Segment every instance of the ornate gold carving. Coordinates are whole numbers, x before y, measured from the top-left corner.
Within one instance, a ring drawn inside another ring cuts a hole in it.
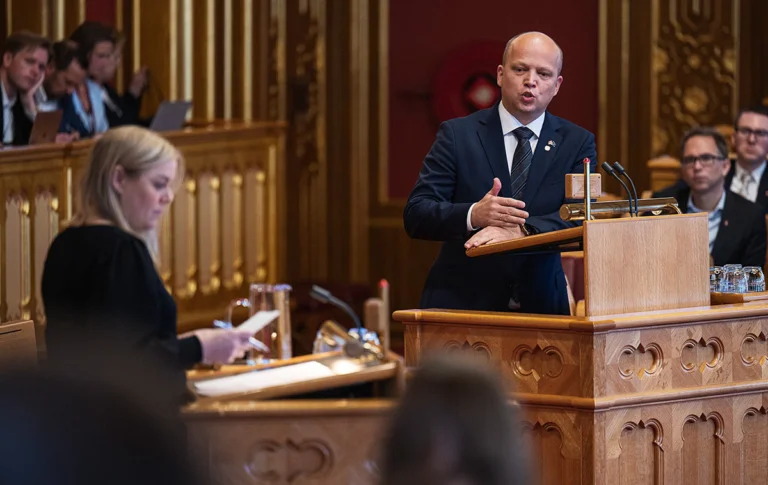
[[[548,346],[542,349],[538,344],[533,348],[526,345],[521,345],[516,348],[513,353],[513,364],[514,372],[522,377],[532,376],[537,382],[543,377],[556,378],[562,373],[563,367],[563,356],[559,349],[553,346]]]
[[[659,372],[663,366],[663,354],[660,346],[654,342],[646,346],[640,345],[636,347],[629,345],[624,347],[621,352],[619,359],[619,372],[622,377],[626,379],[631,379],[636,376],[640,379],[646,376],[651,376]]]
[[[714,369],[720,364],[724,350],[722,342],[717,338],[713,337],[705,341],[703,337],[697,341],[689,339],[683,345],[681,351],[681,366],[686,372],[691,372],[697,369],[701,374],[707,369]]]
[[[683,104],[687,110],[689,112],[697,115],[707,110],[708,101],[709,97],[705,91],[697,86],[685,88],[685,93],[683,97]]]
[[[22,193],[11,193],[6,200],[6,222],[5,233],[6,255],[5,265],[6,297],[7,307],[6,320],[30,320],[31,281],[30,206],[27,196]]]
[[[334,457],[330,446],[322,440],[314,439],[295,441],[289,437],[284,443],[272,440],[265,440],[254,443],[248,451],[245,466],[246,472],[258,481],[269,482],[286,481],[291,484],[299,479],[308,480],[317,480],[328,476],[334,465]]]
[[[471,351],[470,355],[484,362],[490,362],[492,357],[492,353],[489,346],[484,342],[480,341],[470,344],[466,340],[463,344],[454,340],[450,340],[444,344],[443,349],[449,352],[464,352]]]
[[[747,334],[742,341],[740,348],[740,354],[742,362],[747,366],[752,366],[756,365],[763,366],[768,360],[768,350],[766,344],[766,336],[762,331],[757,335],[751,333]]]
[[[651,126],[654,156],[666,153],[675,153],[682,134],[693,125],[731,124],[738,99],[738,86],[735,74],[738,70],[738,2],[717,2],[693,0],[654,0],[654,12],[656,19],[652,38],[653,58]],[[656,133],[667,133],[664,138]]]
[[[58,200],[53,189],[49,190],[42,190],[35,196],[34,233],[34,247],[35,301],[35,320],[38,325],[45,325],[45,320],[43,302],[41,292],[41,282],[43,269],[49,246],[58,232],[59,228]]]

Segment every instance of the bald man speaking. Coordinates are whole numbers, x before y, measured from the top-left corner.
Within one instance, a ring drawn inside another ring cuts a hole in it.
[[[583,158],[590,158],[592,171],[596,169],[594,135],[584,129],[547,112],[547,107],[562,85],[563,52],[553,39],[542,33],[530,32],[515,36],[508,42],[497,70],[497,83],[501,90],[501,102],[491,108],[442,123],[432,146],[423,163],[418,180],[409,197],[404,213],[405,229],[411,238],[443,241],[442,249],[429,274],[422,294],[421,307],[556,314],[568,314],[569,308],[564,275],[559,254],[514,255],[506,254],[470,258],[464,253],[467,248],[571,227],[576,224],[561,221],[558,210],[564,202],[566,173],[583,173]]]

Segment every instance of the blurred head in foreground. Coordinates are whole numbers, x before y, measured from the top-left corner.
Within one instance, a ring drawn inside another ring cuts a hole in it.
[[[38,369],[17,370],[0,375],[0,461],[0,484],[27,485],[37,484],[60,485],[90,484],[117,485],[139,484],[154,485],[196,484],[186,454],[186,448],[180,433],[179,424],[169,414],[152,409],[140,395],[150,389],[142,388],[130,393],[122,385],[108,386],[94,375],[76,376],[72,373],[64,374],[42,367]]]
[[[434,358],[417,370],[393,419],[384,446],[384,459],[382,465],[382,485],[510,485],[527,483],[527,468],[522,458],[520,429],[515,425],[515,414],[496,376],[478,365],[452,356],[451,360],[444,358]]]

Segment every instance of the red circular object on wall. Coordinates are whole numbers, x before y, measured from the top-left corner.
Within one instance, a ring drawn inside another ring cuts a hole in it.
[[[465,116],[479,110],[491,107],[500,99],[500,92],[496,82],[496,70],[501,61],[504,45],[493,42],[478,42],[464,45],[450,52],[443,62],[439,66],[433,82],[432,99],[433,110],[438,120],[442,122],[448,119]]]

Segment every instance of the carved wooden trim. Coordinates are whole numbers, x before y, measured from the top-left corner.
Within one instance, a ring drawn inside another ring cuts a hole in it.
[[[702,338],[697,341],[692,339],[686,340],[681,347],[681,365],[684,371],[689,372],[697,370],[702,373],[707,369],[714,369],[721,363],[724,350],[723,344],[721,340],[715,337],[712,337],[706,340]],[[707,347],[713,348],[713,358],[708,360],[703,360],[700,356],[702,350]]]
[[[542,348],[538,345],[533,348],[526,345],[520,345],[513,351],[513,368],[516,375],[523,377],[527,377],[531,376],[538,382],[542,377],[555,378],[561,375],[564,365],[563,355],[559,349],[553,346],[549,346]]]
[[[635,377],[641,379],[646,376],[652,376],[658,373],[663,367],[663,352],[660,346],[654,342],[645,346],[641,345],[637,346],[628,345],[622,348],[619,359],[619,372],[622,378],[627,379],[631,379]],[[651,365],[647,368],[637,369],[639,354],[644,354],[649,353],[652,357]]]

